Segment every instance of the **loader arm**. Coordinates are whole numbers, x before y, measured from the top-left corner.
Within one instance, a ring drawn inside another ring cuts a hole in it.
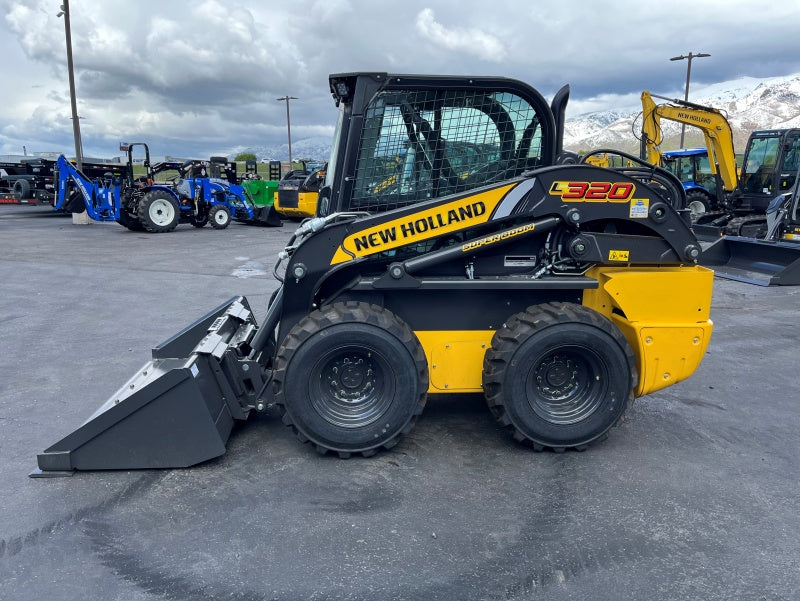
[[[647,91],[641,93],[642,111],[642,158],[646,158],[651,164],[661,165],[661,155],[660,146],[663,140],[660,122],[664,119],[696,127],[702,131],[710,160],[712,173],[719,174],[725,191],[730,192],[737,187],[737,172],[731,127],[724,115],[717,109],[674,99],[670,99],[654,95]],[[670,101],[660,105],[655,103],[654,97]]]

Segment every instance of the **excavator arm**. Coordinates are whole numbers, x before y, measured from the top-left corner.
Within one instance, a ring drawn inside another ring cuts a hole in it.
[[[725,191],[729,192],[735,190],[737,183],[737,173],[732,133],[731,128],[726,118],[718,109],[654,95],[646,90],[641,93],[642,111],[642,120],[641,157],[656,165],[661,165],[661,155],[660,146],[662,142],[661,120],[664,119],[696,127],[703,132],[713,174],[719,174]],[[658,105],[652,98],[660,98],[669,102]]]
[[[82,212],[84,208],[91,219],[98,221],[117,221],[120,217],[120,209],[119,182],[114,180],[114,176],[101,180],[91,180],[61,155],[56,163],[56,197],[54,203],[54,209],[76,212]]]

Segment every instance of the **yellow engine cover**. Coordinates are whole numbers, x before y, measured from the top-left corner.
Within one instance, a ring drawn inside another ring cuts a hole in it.
[[[713,325],[709,318],[713,280],[713,271],[698,267],[662,267],[658,268],[612,267],[595,268],[586,274],[599,280],[599,288],[584,291],[583,304],[608,317],[622,332],[634,351],[639,378],[635,396],[641,396],[666,387],[688,378],[698,367],[707,349]],[[495,330],[453,331],[415,331],[425,353],[430,373],[429,393],[473,393],[482,391],[483,356],[490,346]]]
[[[688,267],[595,268],[586,274],[600,282],[598,289],[584,291],[583,304],[607,316],[618,326],[631,345],[635,354],[639,380],[635,395],[640,396],[656,391],[688,378],[698,367],[709,344],[713,323],[709,318],[713,284],[713,271],[699,266]]]

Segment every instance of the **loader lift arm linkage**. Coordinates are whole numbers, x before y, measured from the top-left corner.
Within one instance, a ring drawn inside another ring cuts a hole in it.
[[[275,275],[281,282],[259,326],[245,298],[236,296],[153,350],[153,359],[83,425],[38,456],[40,472],[189,466],[223,454],[234,422],[274,405],[300,441],[310,442],[319,453],[369,456],[397,445],[423,412],[428,394],[484,393],[491,414],[514,438],[537,449],[581,449],[605,436],[633,399],[690,377],[702,358],[711,335],[710,306],[713,272],[696,265],[701,249],[684,218],[658,186],[619,170],[577,164],[560,148],[568,87],[561,90],[550,105],[530,85],[504,78],[349,73],[330,76],[330,89],[340,113],[325,182],[319,193],[318,216],[302,223],[278,258]]]

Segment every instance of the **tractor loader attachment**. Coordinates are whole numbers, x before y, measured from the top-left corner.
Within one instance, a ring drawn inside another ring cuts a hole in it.
[[[281,282],[258,328],[244,298],[233,298],[154,350],[153,360],[83,426],[38,456],[41,470],[183,467],[222,455],[234,422],[273,404],[296,436],[322,453],[369,456],[397,445],[423,413],[428,394],[484,394],[489,412],[514,439],[538,450],[581,449],[604,438],[635,398],[687,379],[701,362],[711,335],[710,312],[713,272],[696,264],[702,252],[684,210],[685,194],[678,179],[656,166],[607,168],[575,163],[562,151],[563,115],[569,89],[563,88],[549,105],[531,86],[510,79],[357,73],[329,77],[339,117],[325,183],[319,192],[316,216],[303,222],[279,255],[273,275]]]
[[[714,270],[716,276],[727,279],[763,286],[793,286],[800,285],[800,244],[778,240],[763,240],[752,238],[733,236],[724,236],[703,251],[700,261],[701,264]]]
[[[256,331],[256,324],[246,300],[242,297],[236,297],[218,307],[152,350],[152,359],[112,396],[79,428],[38,455],[39,470],[31,475],[40,476],[84,470],[186,467],[222,455],[235,420],[246,419],[253,402],[264,386],[260,365],[247,356],[251,348],[249,343]]]

